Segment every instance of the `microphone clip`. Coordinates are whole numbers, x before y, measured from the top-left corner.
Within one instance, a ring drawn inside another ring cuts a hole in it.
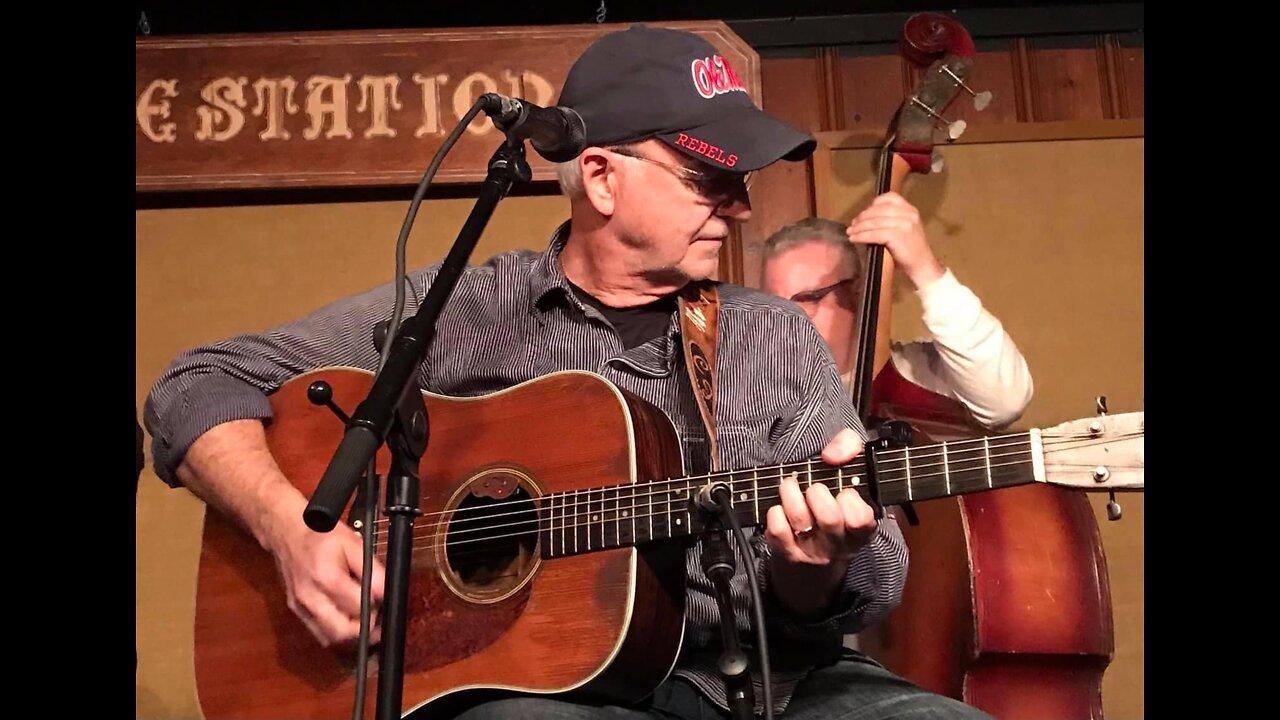
[[[527,111],[522,102],[518,99],[495,93],[485,93],[480,99],[483,111],[488,115],[496,127],[505,133],[509,133],[515,126],[527,117]]]
[[[566,162],[577,157],[586,146],[586,134],[585,123],[579,114],[571,108],[557,107],[545,108],[520,98],[515,98],[493,93],[487,93],[481,96],[479,102],[485,113],[489,115],[495,126],[505,134],[509,145],[520,145],[527,139],[538,154],[550,162]]]

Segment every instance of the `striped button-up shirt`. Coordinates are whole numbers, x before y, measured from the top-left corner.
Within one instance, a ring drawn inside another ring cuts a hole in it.
[[[559,229],[546,252],[515,251],[465,269],[437,325],[437,333],[418,377],[421,388],[449,396],[479,396],[564,369],[590,370],[661,409],[671,420],[681,442],[686,469],[691,474],[709,470],[709,444],[684,365],[677,314],[664,334],[628,351],[602,313],[580,301],[570,289],[557,257],[568,237],[568,224]],[[808,318],[792,303],[742,287],[722,283],[720,288],[716,416],[720,467],[728,470],[812,459],[843,426],[863,432],[827,348]],[[266,395],[299,373],[326,366],[347,366],[375,370],[379,361],[370,330],[392,312],[394,287],[389,284],[327,306],[301,319],[257,335],[236,337],[181,354],[159,379],[146,403],[146,421],[154,439],[154,466],[162,479],[176,485],[175,472],[190,444],[215,425],[234,420],[272,416]],[[844,633],[854,632],[884,617],[900,600],[908,556],[896,521],[885,519],[869,544],[853,557],[834,608],[824,618],[800,620],[773,601],[769,588],[769,551],[762,532],[749,531],[759,565],[755,569],[765,601],[776,713],[784,709],[795,687],[811,668],[839,657]],[[719,614],[712,585],[700,568],[700,543],[688,550],[686,636],[675,671],[724,707],[726,694],[715,664],[720,651]],[[749,584],[741,566],[732,584],[737,627],[746,649],[754,649]],[[410,275],[419,298],[438,270],[437,264]],[[763,700],[757,673],[756,705]]]

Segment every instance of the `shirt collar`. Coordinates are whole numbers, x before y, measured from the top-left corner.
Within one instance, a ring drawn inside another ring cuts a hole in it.
[[[569,238],[570,232],[570,221],[564,221],[552,235],[548,247],[534,263],[529,279],[530,287],[530,312],[538,314],[546,310],[545,300],[559,293],[571,304],[584,314],[588,312],[587,308],[572,291],[569,282],[565,276],[559,258]],[[632,365],[657,374],[669,373],[674,366],[675,350],[680,344],[679,312],[673,313],[665,336],[658,339],[657,348],[650,345],[642,346],[624,354],[636,354]]]
[[[548,246],[535,263],[529,278],[530,288],[530,312],[538,312],[542,307],[543,298],[553,292],[562,292],[574,305],[579,304],[571,290],[560,264],[559,257],[569,237],[570,229],[570,221],[564,221],[552,235]]]

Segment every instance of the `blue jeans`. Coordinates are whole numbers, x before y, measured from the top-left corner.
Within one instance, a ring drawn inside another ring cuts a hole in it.
[[[795,720],[993,720],[989,715],[956,700],[928,692],[889,672],[877,664],[863,659],[846,659],[814,671],[797,688],[782,717]],[[646,701],[631,707],[586,705],[535,697],[512,698],[486,703],[458,716],[457,720],[531,720],[545,718],[560,720],[649,720],[654,718],[685,720],[724,720],[729,715],[706,699],[690,684],[679,678],[669,678]]]

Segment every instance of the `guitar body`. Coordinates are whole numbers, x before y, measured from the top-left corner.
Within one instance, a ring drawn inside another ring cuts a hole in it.
[[[496,534],[504,537],[484,543],[485,563],[473,562],[454,512],[490,503],[519,501],[530,510],[542,494],[682,475],[680,447],[669,421],[657,409],[623,393],[598,375],[563,371],[481,398],[457,399],[425,394],[430,422],[429,444],[421,469],[421,517],[416,521],[405,658],[404,713],[427,718],[506,692],[525,694],[577,694],[623,702],[640,699],[662,682],[674,664],[683,637],[685,544],[669,542],[543,560],[537,532]],[[349,718],[354,695],[354,651],[322,648],[290,610],[273,558],[249,535],[214,511],[206,514],[196,602],[195,667],[200,704],[207,718]],[[350,411],[367,395],[373,376],[362,371],[342,368],[316,371],[292,380],[270,397],[276,417],[266,430],[274,458],[303,495],[310,497],[345,429],[329,410],[307,402],[306,387],[319,379],[332,384],[336,405]],[[374,715],[377,651],[371,656],[365,716]],[[384,449],[378,460],[380,473],[389,465]]]

